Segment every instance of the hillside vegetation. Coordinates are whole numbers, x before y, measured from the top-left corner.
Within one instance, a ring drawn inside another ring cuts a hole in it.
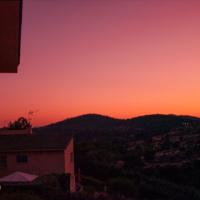
[[[34,130],[37,134],[70,131],[74,132],[75,167],[76,173],[80,167],[83,178],[82,182],[85,191],[93,195],[95,191],[99,192],[103,191],[102,184],[107,186],[107,192],[112,195],[128,197],[135,199],[200,199],[200,122],[199,118],[187,116],[163,115],[150,115],[124,120],[116,119],[105,116],[91,114],[69,119]]]

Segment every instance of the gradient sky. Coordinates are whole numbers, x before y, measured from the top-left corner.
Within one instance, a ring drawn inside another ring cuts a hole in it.
[[[94,113],[106,115],[117,118],[129,118],[149,114],[168,114],[200,116],[200,11],[200,1],[194,0],[141,0],[93,0],[52,0],[48,1],[24,0],[23,5],[23,11],[21,45],[21,56],[17,74],[0,74],[0,127],[4,127],[4,120],[16,121],[21,116],[28,117],[29,110],[40,110],[32,115],[32,126],[41,126],[60,121],[67,118],[89,113]]]

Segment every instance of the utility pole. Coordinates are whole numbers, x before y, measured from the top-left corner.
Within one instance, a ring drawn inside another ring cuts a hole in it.
[[[30,124],[30,120],[33,120],[30,118],[30,114],[31,115],[35,112],[40,111],[38,110],[31,111],[31,109],[29,113],[28,112],[29,116],[29,127],[30,125],[29,129],[30,132],[28,133],[32,134],[31,124]]]

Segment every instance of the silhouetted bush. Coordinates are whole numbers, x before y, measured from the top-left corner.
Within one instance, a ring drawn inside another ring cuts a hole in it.
[[[138,198],[157,199],[174,199],[178,200],[180,199],[189,200],[191,199],[196,200],[200,199],[200,191],[195,189],[192,187],[185,187],[176,185],[169,182],[167,182],[157,179],[152,179],[148,181],[141,183],[139,186]]]
[[[87,177],[82,175],[81,178],[81,182],[85,187],[85,185],[89,186],[93,186],[97,191],[103,191],[106,184],[105,182],[98,180],[92,177]]]
[[[17,193],[2,194],[1,193],[0,200],[27,200],[25,199],[30,200],[42,200],[39,196],[34,194],[28,193],[23,193],[15,192]]]
[[[58,177],[59,184],[63,191],[70,191],[70,180],[71,174],[67,173],[68,174],[64,173],[62,174],[56,174],[54,175]]]
[[[144,153],[144,157],[145,161],[150,162],[152,162],[154,160],[156,153],[153,149],[147,149],[149,148],[145,149]]]
[[[193,168],[199,170],[200,170],[200,160],[195,160],[193,163]]]
[[[120,196],[123,195],[126,197],[131,197],[136,196],[138,191],[138,187],[133,184],[133,181],[129,180],[131,179],[122,178],[119,178],[112,180],[108,186],[108,190],[107,188],[108,193],[115,194],[120,194]]]
[[[2,183],[1,186],[1,194],[4,195],[9,195],[12,190],[13,194],[17,193],[20,200],[20,193],[22,195],[21,196],[26,195],[27,191],[29,193],[28,195],[32,194],[40,197],[41,199],[46,200],[63,200],[70,196],[70,174],[52,174],[50,175],[46,175],[38,178],[32,182],[31,183],[23,184],[8,184]]]

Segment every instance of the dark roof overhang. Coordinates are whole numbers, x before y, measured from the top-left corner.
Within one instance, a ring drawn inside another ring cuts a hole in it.
[[[20,56],[21,36],[22,14],[22,0],[17,0],[13,1],[9,0],[3,0],[5,1],[0,1],[0,52],[0,73],[16,73],[18,70],[18,66],[20,62]]]

